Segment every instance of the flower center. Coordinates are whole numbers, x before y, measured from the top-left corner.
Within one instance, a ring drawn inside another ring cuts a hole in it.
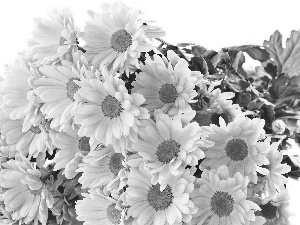
[[[79,142],[78,144],[78,148],[82,151],[90,151],[90,147],[89,140],[91,138],[87,137],[83,136],[85,137],[80,138],[78,142]]]
[[[166,187],[161,193],[160,189],[160,185],[158,184],[154,185],[153,184],[149,191],[147,197],[147,199],[149,203],[156,211],[161,210],[163,210],[167,208],[171,205],[173,198],[172,189],[168,184]]]
[[[271,204],[271,202],[268,202],[268,203],[264,205],[260,205],[261,211],[261,215],[267,219],[272,219],[276,217],[277,207]]]
[[[173,140],[165,140],[158,146],[156,154],[158,158],[158,160],[166,164],[170,162],[173,158],[177,157],[177,155],[180,150],[180,144],[179,144]]]
[[[132,38],[131,36],[126,30],[122,29],[123,30],[119,30],[112,34],[111,41],[111,47],[115,50],[119,52],[123,52],[127,50],[127,49],[132,43]]]
[[[74,94],[78,91],[76,90],[80,89],[80,86],[78,85],[71,79],[67,84],[67,95],[70,99],[74,100]]]
[[[215,192],[211,199],[211,208],[214,212],[216,214],[220,217],[225,216],[229,216],[232,211],[233,211],[234,207],[234,201],[232,197],[226,192],[222,192],[219,191]]]
[[[31,126],[30,130],[34,133],[37,134],[41,133],[41,129],[37,126]]]
[[[225,148],[228,158],[229,157],[234,161],[240,161],[246,158],[248,154],[248,149],[247,145],[244,140],[240,139],[231,139],[227,144]]]
[[[116,98],[111,96],[112,95],[108,95],[104,100],[101,105],[102,107],[102,112],[103,112],[105,116],[112,118],[119,116],[123,109],[121,106],[121,104]]]
[[[109,221],[113,224],[119,224],[121,221],[121,211],[115,208],[116,204],[112,204],[108,206],[107,211],[107,217]]]
[[[123,164],[122,166],[122,161],[125,157],[120,153],[114,153],[111,158],[109,164],[109,168],[112,173],[116,176],[117,176],[120,170],[124,168]]]
[[[159,93],[159,99],[164,103],[174,103],[178,96],[178,94],[174,85],[170,84],[164,84],[161,88],[158,93]]]

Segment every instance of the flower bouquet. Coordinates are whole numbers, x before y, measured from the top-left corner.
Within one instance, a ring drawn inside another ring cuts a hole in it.
[[[105,3],[95,11],[88,11],[89,18],[82,32],[76,27],[71,12],[65,9],[52,11],[47,18],[37,19],[27,49],[19,54],[15,62],[7,66],[0,83],[0,127],[1,137],[0,160],[0,224],[36,224],[133,225],[254,225],[289,224],[289,197],[286,186],[289,177],[296,179],[300,176],[299,139],[300,62],[299,58],[300,32],[294,30],[283,49],[281,35],[277,30],[262,46],[246,45],[223,48],[219,52],[191,43],[171,44],[163,40],[165,32],[152,21],[143,19],[142,13],[119,2]],[[252,70],[245,66],[250,59],[259,62],[260,66]]]

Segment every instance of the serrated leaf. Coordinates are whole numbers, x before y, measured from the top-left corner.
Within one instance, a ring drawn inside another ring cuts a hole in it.
[[[261,48],[261,46],[255,45],[244,45],[240,46],[235,46],[227,48],[229,53],[236,52],[236,53],[241,51],[246,53],[252,58],[261,62],[263,62],[269,59],[269,54],[266,50],[266,49]]]
[[[237,100],[237,102],[241,107],[245,107],[250,103],[251,99],[251,95],[248,93],[239,93]]]
[[[208,50],[204,47],[199,45],[194,45],[196,46],[192,46],[191,51],[192,49],[192,54],[196,57],[204,56],[202,55]]]
[[[278,71],[278,73],[284,73],[290,77],[299,75],[300,73],[300,32],[298,31],[292,31],[291,34],[290,38],[287,39],[286,44],[286,48],[282,48],[282,36],[281,34],[277,29],[270,37],[269,41],[264,41],[264,45],[266,49],[269,53],[271,58],[273,58],[275,63],[276,63]]]

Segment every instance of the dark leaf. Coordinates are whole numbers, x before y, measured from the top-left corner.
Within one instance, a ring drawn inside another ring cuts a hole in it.
[[[255,45],[243,45],[241,46],[235,46],[227,48],[229,53],[229,55],[231,51],[231,54],[235,54],[240,51],[245,52],[252,58],[261,62],[263,62],[269,59],[269,54],[265,49],[260,47],[261,46]]]
[[[247,93],[239,93],[238,95],[237,102],[241,107],[245,107],[250,103],[251,99],[251,94]]]
[[[246,81],[239,79],[241,80],[235,79],[229,79],[231,80],[226,81],[228,80],[223,80],[222,83],[223,84],[229,87],[236,92],[241,92],[250,86],[250,85],[251,84]]]
[[[186,52],[188,54],[192,54],[191,50],[186,48],[181,49]]]
[[[190,63],[190,69],[193,71],[200,71],[203,75],[207,75],[209,74],[208,71],[208,67],[206,62],[204,58],[202,57],[192,57]]]
[[[192,46],[192,54],[196,57],[204,56],[202,55],[208,50],[202,46],[198,45],[194,45],[196,46]]]
[[[219,118],[222,117],[225,121],[227,125],[229,121],[229,117],[224,113],[220,114],[214,113],[211,115],[211,122],[216,125],[219,126],[220,126],[219,122]]]
[[[178,43],[177,46],[180,47],[185,47],[193,45],[195,45],[195,43]]]
[[[273,122],[275,118],[275,114],[274,107],[270,105],[266,105],[264,104],[262,108],[263,115],[262,113],[263,120],[264,118],[267,124],[268,122],[269,124]]]
[[[208,50],[204,53],[203,57],[204,57],[209,60],[210,60],[219,53],[213,50]]]
[[[217,73],[216,69],[215,68],[211,62],[208,58],[204,57],[205,60],[207,65],[209,74],[213,75],[213,74]]]
[[[278,77],[277,76],[277,66],[272,64],[273,63],[268,63],[266,67],[264,67],[264,70],[268,73],[274,78]]]

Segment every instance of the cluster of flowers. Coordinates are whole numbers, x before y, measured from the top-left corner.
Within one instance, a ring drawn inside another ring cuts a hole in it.
[[[184,224],[233,225],[288,224],[288,196],[285,186],[287,178],[282,175],[290,171],[290,166],[281,163],[284,155],[277,149],[279,144],[266,135],[264,128],[265,119],[246,117],[239,105],[232,102],[233,92],[222,92],[214,83],[199,71],[191,71],[188,61],[171,49],[163,53],[155,47],[154,42],[164,36],[164,31],[141,18],[140,11],[130,8],[119,2],[102,5],[100,13],[89,11],[90,19],[81,33],[75,25],[69,10],[53,11],[49,18],[37,20],[29,46],[29,50],[19,54],[17,61],[9,66],[0,83],[1,97],[0,127],[1,135],[0,164],[0,224],[80,224],[173,225]],[[200,95],[207,100],[205,111],[195,110],[192,105]],[[230,120],[225,121],[222,116],[217,118],[217,125],[211,123],[210,116],[226,114]],[[131,76],[135,76],[133,82],[127,82]],[[79,44],[82,40],[86,43],[82,48]]]

